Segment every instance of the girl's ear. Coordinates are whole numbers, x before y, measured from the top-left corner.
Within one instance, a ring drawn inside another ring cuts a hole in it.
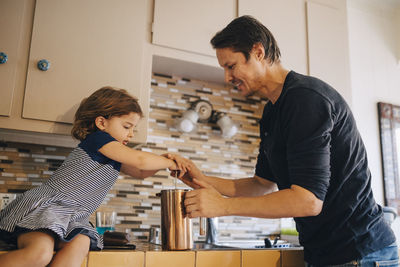
[[[102,131],[105,130],[106,126],[106,124],[107,120],[102,116],[98,116],[97,118],[96,116],[95,123],[96,127],[100,130]]]

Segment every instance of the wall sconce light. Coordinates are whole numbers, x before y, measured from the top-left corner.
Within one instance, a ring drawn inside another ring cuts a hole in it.
[[[236,134],[238,130],[238,126],[233,122],[229,116],[223,113],[220,113],[218,116],[217,124],[220,128],[222,132],[222,136],[226,138],[230,138]]]
[[[179,131],[184,132],[191,132],[196,128],[196,124],[198,120],[199,117],[197,112],[195,111],[190,109],[190,110],[185,111],[181,118],[179,118],[176,122],[176,127]]]
[[[181,118],[176,120],[176,127],[179,131],[184,132],[191,132],[197,128],[196,126],[197,122],[205,122],[216,123],[220,127],[223,137],[229,138],[235,135],[238,131],[238,127],[231,119],[226,113],[214,111],[212,106],[210,102],[203,100],[198,100],[192,104],[190,109],[184,112]]]

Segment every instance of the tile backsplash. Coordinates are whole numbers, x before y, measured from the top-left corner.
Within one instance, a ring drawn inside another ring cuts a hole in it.
[[[148,143],[139,145],[131,144],[137,149],[158,154],[169,153],[177,153],[194,161],[205,174],[230,179],[249,177],[253,176],[258,152],[259,136],[258,120],[260,119],[266,100],[255,97],[247,99],[240,95],[238,91],[228,86],[201,81],[154,73],[150,89],[151,93],[149,119],[149,128]],[[162,170],[152,177],[143,180],[134,178],[121,174],[99,209],[117,211],[117,221],[116,230],[130,233],[134,239],[147,240],[150,227],[160,225],[160,199],[155,195],[162,190],[176,187],[181,188],[187,188],[184,184],[169,176],[169,171]],[[4,140],[0,142],[0,193],[21,193],[45,182],[63,161],[71,150],[69,148],[11,142]],[[196,131],[189,133],[182,133],[176,130],[174,123],[191,105],[195,100],[208,100],[216,111],[227,113],[239,127],[238,133],[230,139],[223,138],[217,125],[213,123],[198,123]],[[280,219],[263,219],[234,216],[218,218],[218,238],[222,241],[263,239],[266,235],[280,233]],[[197,233],[198,221],[194,219],[194,233]],[[203,238],[195,235],[195,240]]]

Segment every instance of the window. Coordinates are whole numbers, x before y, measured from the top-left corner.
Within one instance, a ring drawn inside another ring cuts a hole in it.
[[[379,102],[378,105],[380,132],[382,166],[384,182],[385,200],[385,205],[396,208],[399,214],[400,212],[400,179],[399,175],[400,165],[400,106]]]

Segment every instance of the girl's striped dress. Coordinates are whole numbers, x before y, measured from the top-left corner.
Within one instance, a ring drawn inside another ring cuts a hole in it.
[[[121,164],[104,156],[97,150],[104,145],[116,140],[107,133],[98,131],[87,136],[71,153],[45,184],[30,190],[20,195],[0,212],[0,238],[6,241],[15,240],[15,231],[47,229],[52,230],[62,241],[70,241],[78,234],[87,235],[90,239],[90,250],[103,249],[103,240],[89,222],[89,217],[100,205],[119,175]]]

